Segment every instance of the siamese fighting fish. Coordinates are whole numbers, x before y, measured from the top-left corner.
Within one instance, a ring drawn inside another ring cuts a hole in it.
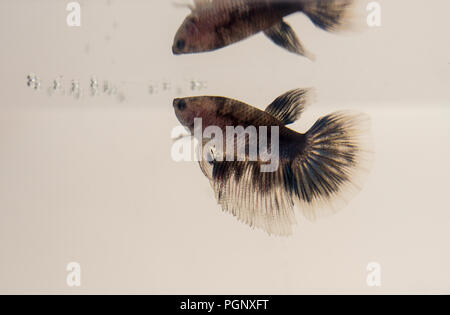
[[[191,13],[185,20],[176,34],[172,50],[175,55],[213,51],[230,45],[245,39],[262,31],[263,33],[276,44],[293,53],[305,56],[314,60],[314,55],[306,50],[291,27],[282,18],[301,11],[318,27],[327,31],[337,31],[344,28],[348,28],[351,8],[354,0],[195,0],[195,5],[190,7]]]
[[[337,201],[348,201],[349,193],[358,191],[361,183],[361,174],[367,173],[371,154],[370,145],[370,120],[366,115],[349,111],[336,112],[321,118],[305,133],[300,133],[286,127],[298,119],[315,94],[313,89],[297,89],[286,93],[275,100],[264,111],[236,100],[214,96],[203,96],[174,99],[173,104],[176,116],[180,122],[198,141],[200,153],[199,164],[202,171],[209,180],[218,203],[223,211],[231,213],[239,220],[255,228],[261,229],[272,235],[287,236],[292,234],[292,227],[296,223],[295,208],[308,220],[315,220],[319,215],[339,210],[336,206]]]

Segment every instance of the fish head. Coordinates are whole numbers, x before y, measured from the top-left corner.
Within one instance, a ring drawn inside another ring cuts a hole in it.
[[[204,96],[195,97],[179,98],[174,99],[173,104],[176,116],[180,123],[185,127],[192,133],[194,132],[195,122],[196,118],[202,118],[202,128],[206,127],[210,125],[214,125],[216,119],[218,103],[214,97]]]
[[[216,48],[216,39],[214,34],[214,28],[210,25],[204,19],[200,19],[197,15],[191,13],[185,20],[176,33],[173,44],[172,49],[174,55],[189,54],[210,51]]]

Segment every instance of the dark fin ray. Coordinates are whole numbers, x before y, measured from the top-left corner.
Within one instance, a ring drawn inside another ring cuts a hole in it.
[[[305,1],[302,10],[311,20],[316,26],[327,31],[338,31],[349,27],[351,15],[351,8],[354,3],[354,0],[319,0],[315,1]]]
[[[370,152],[365,146],[368,139],[368,120],[364,115],[339,112],[320,118],[305,135],[307,140],[304,150],[300,153],[287,159],[281,159],[279,167],[274,173],[261,173],[262,162],[254,161],[226,162],[201,160],[199,164],[202,171],[209,180],[218,203],[224,211],[230,213],[240,221],[252,227],[262,229],[270,235],[288,236],[292,234],[292,228],[296,221],[294,208],[297,206],[306,218],[312,220],[331,209],[333,214],[337,209],[336,201],[347,201],[349,197],[348,193],[355,193],[360,187],[360,175],[369,169],[366,163],[369,162]]]
[[[215,161],[211,164],[206,161],[200,161],[199,164],[203,172],[209,180],[214,191],[218,204],[222,207],[223,211],[230,213],[240,221],[254,228],[258,228],[266,231],[269,235],[288,236],[292,234],[292,226],[296,223],[294,209],[294,202],[291,193],[284,186],[286,176],[284,171],[285,165],[281,166],[277,172],[269,173],[261,173],[259,162],[250,161],[240,162]]]
[[[265,111],[273,116],[277,118],[281,121],[286,125],[294,123],[301,115],[304,111],[307,106],[314,100],[315,94],[314,89],[310,88],[308,89],[298,89],[290,91],[286,93],[279,97],[275,100],[267,107]]]
[[[349,193],[355,194],[361,187],[361,176],[368,171],[371,155],[368,124],[369,120],[365,115],[345,112],[336,112],[336,113],[323,117],[317,121],[314,125],[306,134],[307,142],[305,150],[294,162],[297,166],[299,183],[304,189],[297,195],[301,203],[302,214],[309,219],[313,220],[324,211],[329,210],[335,211],[342,207],[335,204],[341,201],[345,203],[350,198]]]
[[[304,48],[293,29],[285,22],[281,21],[280,23],[267,30],[264,31],[265,35],[273,41],[277,45],[293,53],[304,56],[313,61],[315,60],[315,56]]]

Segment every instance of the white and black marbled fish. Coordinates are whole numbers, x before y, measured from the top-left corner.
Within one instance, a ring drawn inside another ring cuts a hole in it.
[[[301,43],[293,29],[282,18],[297,12],[304,12],[316,26],[327,31],[335,31],[348,24],[348,12],[354,0],[195,0],[195,6],[191,7],[191,13],[185,20],[176,34],[172,50],[174,54],[184,54],[206,52],[219,49],[240,41],[258,33],[263,32],[276,44],[294,53],[314,59],[314,55],[308,52]]]
[[[226,135],[228,127],[240,126],[246,129],[251,126],[258,128],[262,126],[269,128],[278,127],[279,142],[278,167],[272,172],[262,172],[260,168],[268,162],[259,158],[255,160],[249,159],[248,140],[234,143],[240,146],[244,145],[244,158],[228,159],[224,158],[225,148],[221,147],[221,152],[212,152],[212,158],[202,159],[199,163],[204,175],[209,179],[217,199],[223,210],[231,213],[241,221],[275,235],[290,235],[296,221],[294,208],[298,208],[307,219],[314,219],[323,212],[336,210],[336,200],[348,200],[348,193],[358,189],[361,171],[367,170],[367,162],[371,152],[365,146],[369,135],[368,118],[363,114],[348,112],[337,112],[321,118],[304,134],[295,131],[285,126],[298,119],[311,99],[311,89],[299,89],[288,92],[279,97],[263,111],[239,101],[222,97],[205,96],[174,99],[173,105],[176,115],[181,124],[195,134],[195,120],[201,117],[202,123],[199,142],[204,143],[211,141],[211,137],[205,137],[204,131],[211,126],[218,128]]]

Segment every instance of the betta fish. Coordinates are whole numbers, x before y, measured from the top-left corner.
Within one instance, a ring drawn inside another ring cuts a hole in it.
[[[263,33],[276,44],[293,53],[305,56],[313,60],[315,56],[306,50],[291,27],[282,18],[297,12],[303,12],[318,27],[327,31],[336,31],[348,25],[348,12],[354,0],[195,0],[195,5],[190,7],[191,13],[185,20],[176,34],[172,50],[175,55],[213,51],[230,45],[245,39],[262,31]]]
[[[366,147],[369,133],[368,123],[369,119],[364,114],[342,111],[322,117],[304,134],[295,131],[287,127],[299,118],[313,98],[313,89],[298,89],[286,93],[275,100],[264,111],[236,100],[214,96],[203,96],[174,99],[173,104],[176,116],[180,122],[199,142],[200,153],[199,164],[202,171],[209,180],[218,203],[225,212],[229,212],[239,220],[255,228],[262,229],[270,235],[288,236],[292,234],[292,227],[296,222],[294,209],[298,208],[307,219],[313,220],[327,210],[337,210],[335,201],[346,200],[349,192],[356,192],[360,185],[360,176],[367,167],[370,150]],[[277,153],[271,157],[276,160],[275,168],[262,170],[269,162],[267,158],[268,150]],[[256,157],[251,154],[251,139],[254,135],[257,139],[253,143],[260,143]],[[277,141],[269,141],[274,135],[278,137]],[[240,127],[242,132],[229,132]],[[267,133],[249,132],[259,129]],[[266,144],[266,148],[260,144]]]

